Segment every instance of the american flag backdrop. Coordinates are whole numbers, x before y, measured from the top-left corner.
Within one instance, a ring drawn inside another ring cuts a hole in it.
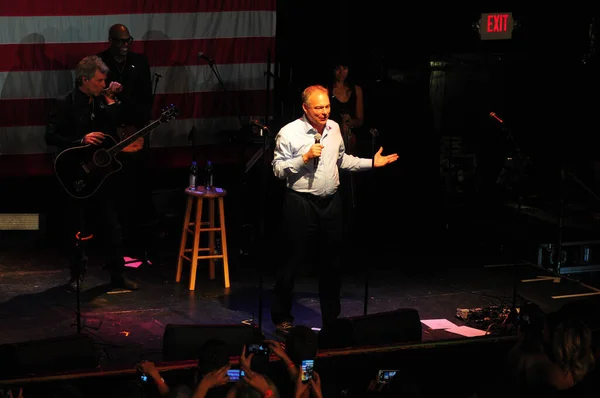
[[[177,163],[177,148],[189,147],[189,131],[196,126],[194,145],[215,144],[227,139],[221,132],[240,128],[240,117],[245,120],[252,115],[262,115],[265,111],[265,78],[270,59],[274,59],[276,18],[276,0],[113,0],[105,2],[68,0],[58,2],[43,0],[3,0],[0,4],[0,175],[35,175],[52,173],[51,149],[44,142],[45,120],[55,98],[74,88],[74,68],[80,59],[108,48],[108,28],[115,23],[125,24],[134,38],[131,50],[148,56],[154,80],[156,72],[163,76],[152,83],[155,94],[153,119],[157,118],[164,106],[174,103],[181,111],[176,119],[155,129],[150,136],[151,151],[161,154],[162,164]],[[197,57],[200,51],[214,60],[219,75],[225,85],[224,89],[206,61]]]

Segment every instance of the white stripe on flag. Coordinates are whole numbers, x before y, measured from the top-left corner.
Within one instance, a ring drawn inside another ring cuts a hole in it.
[[[272,11],[243,11],[238,12],[177,13],[169,14],[139,14],[79,16],[7,17],[0,17],[0,44],[14,44],[29,43],[28,39],[38,43],[41,38],[46,43],[69,43],[108,42],[108,28],[114,24],[119,23],[126,25],[136,40],[152,40],[153,36],[163,40],[253,37],[274,37],[276,32],[276,13]]]
[[[53,98],[66,93],[74,87],[74,79],[75,73],[67,70],[55,71],[0,72],[0,96],[2,100],[28,98]],[[159,81],[156,87],[156,94],[222,91],[219,81],[209,67],[205,65],[195,65],[193,66],[157,67],[150,68],[152,73],[160,73],[163,77]],[[266,64],[228,64],[218,66],[218,70],[228,92],[229,91],[261,90],[265,88],[265,80]]]

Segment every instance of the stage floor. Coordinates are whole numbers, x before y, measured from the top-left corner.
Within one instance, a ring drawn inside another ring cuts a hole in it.
[[[595,292],[600,285],[596,273],[577,276],[585,283],[562,278],[558,284],[551,280],[532,281],[551,274],[528,264],[506,265],[501,259],[448,257],[425,255],[400,257],[391,249],[361,260],[369,274],[355,270],[345,277],[342,293],[342,316],[359,316],[364,314],[365,307],[364,296],[368,293],[367,312],[371,314],[406,308],[418,309],[421,320],[444,319],[460,327],[466,323],[455,316],[457,308],[486,308],[494,306],[511,308],[516,280],[517,305],[531,300],[550,313],[568,302],[583,300],[597,309],[599,295],[557,299],[552,296]],[[82,332],[92,336],[102,354],[100,366],[130,366],[142,358],[161,362],[162,335],[167,324],[238,324],[246,322],[259,322],[260,296],[259,279],[255,270],[234,264],[231,268],[231,289],[223,289],[222,273],[217,266],[217,279],[209,281],[207,267],[199,268],[195,292],[188,289],[186,272],[181,283],[175,283],[176,258],[165,256],[162,263],[146,264],[128,270],[129,275],[142,284],[139,291],[110,290],[108,274],[96,264],[90,266],[85,289],[81,294],[81,308]],[[4,326],[0,331],[0,344],[14,343],[76,334],[76,294],[68,292],[62,287],[68,276],[65,261],[55,249],[14,246],[4,249],[0,255],[0,320]],[[305,275],[296,282],[294,309],[297,323],[317,328],[321,327],[316,277]],[[269,316],[272,275],[264,275],[261,329],[267,337],[274,337],[274,329]],[[433,329],[423,324],[423,342],[434,342],[455,339],[477,339],[486,337],[467,337],[441,329]]]

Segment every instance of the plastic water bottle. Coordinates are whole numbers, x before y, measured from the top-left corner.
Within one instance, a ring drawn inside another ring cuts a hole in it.
[[[212,161],[208,160],[206,164],[205,169],[205,188],[206,190],[210,190],[213,186],[214,182],[213,168]]]
[[[193,189],[196,189],[197,183],[198,169],[197,162],[193,161],[190,168],[189,181],[189,187]]]

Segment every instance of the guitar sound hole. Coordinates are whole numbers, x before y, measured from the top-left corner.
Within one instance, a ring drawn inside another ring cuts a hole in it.
[[[104,167],[109,165],[111,161],[111,157],[108,152],[107,150],[101,149],[97,150],[94,154],[93,160],[95,165],[99,167]]]

